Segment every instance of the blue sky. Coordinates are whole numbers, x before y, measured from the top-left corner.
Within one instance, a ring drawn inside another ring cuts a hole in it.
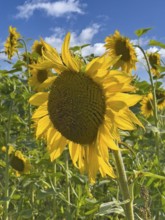
[[[159,0],[156,1],[152,0],[87,0],[30,0],[26,1],[22,0],[1,0],[0,24],[1,28],[0,41],[0,50],[4,49],[2,48],[8,34],[8,27],[11,25],[17,28],[17,29],[24,38],[32,38],[31,44],[35,40],[41,37],[54,46],[59,50],[65,35],[69,30],[72,34],[71,45],[81,45],[85,43],[92,44],[89,47],[84,49],[83,54],[85,55],[92,53],[99,55],[104,52],[103,42],[106,36],[113,34],[116,29],[120,31],[122,35],[125,35],[136,42],[136,38],[134,31],[141,28],[151,27],[153,29],[144,36],[141,41],[142,46],[146,46],[149,39],[155,39],[165,43],[164,19],[165,9],[165,0]],[[148,49],[151,51],[157,50],[152,47]],[[162,49],[161,52],[165,58],[165,53]]]

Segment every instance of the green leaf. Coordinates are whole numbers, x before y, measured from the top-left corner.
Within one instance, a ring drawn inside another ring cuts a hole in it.
[[[154,40],[150,40],[149,45],[153,46],[157,46],[165,49],[165,44],[162,43],[158,41]]]
[[[142,28],[144,29],[139,29],[134,32],[138,37],[140,37],[146,33],[153,28]]]
[[[95,215],[101,216],[113,214],[119,214],[123,216],[124,216],[124,211],[121,205],[125,204],[129,202],[129,200],[125,200],[125,201],[121,203],[116,201],[109,202],[101,204],[100,207],[99,212]]]
[[[12,197],[12,199],[17,200],[19,200],[21,197],[22,196],[18,194],[14,194]]]
[[[19,213],[19,217],[20,216],[25,219],[30,219],[32,216],[33,210],[31,209],[25,209],[23,210]]]
[[[20,71],[23,64],[24,66],[24,62],[20,60],[18,60],[13,66],[13,68],[20,69]]]
[[[97,205],[95,208],[86,212],[85,211],[85,215],[90,215],[94,213],[98,210],[98,209]]]
[[[18,41],[17,43],[17,47],[20,48],[24,48],[24,44],[22,42]]]
[[[83,44],[85,45],[71,47],[70,49],[74,52],[86,47],[90,45],[91,44]]]
[[[136,177],[141,176],[149,177],[157,179],[165,180],[165,176],[158,175],[150,172],[136,171],[134,169],[135,176],[138,176]]]
[[[160,73],[161,73],[165,72],[165,67],[163,66],[159,66],[158,69]]]
[[[14,69],[8,70],[0,70],[0,73],[6,74],[10,73],[14,73],[20,71],[21,71],[21,69],[15,68]]]

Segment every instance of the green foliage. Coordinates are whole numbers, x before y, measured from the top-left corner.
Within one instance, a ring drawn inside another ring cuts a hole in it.
[[[28,101],[32,93],[30,86],[28,84],[29,71],[26,61],[19,57],[15,63],[9,62],[10,70],[0,70],[0,147],[8,145],[13,145],[15,149],[23,152],[30,161],[31,165],[31,172],[17,177],[9,162],[5,153],[0,150],[0,218],[4,219],[5,204],[8,204],[7,216],[11,219],[22,220],[26,219],[37,220],[63,220],[61,219],[90,220],[119,220],[125,219],[124,206],[128,201],[123,201],[117,180],[118,179],[102,178],[98,175],[96,183],[92,185],[89,183],[86,175],[80,173],[73,165],[70,159],[67,158],[68,150],[59,158],[55,162],[51,162],[44,141],[35,139],[35,129],[31,121],[32,108]],[[127,131],[121,132],[122,139],[119,147],[123,148],[122,154],[128,177],[128,183],[133,196],[134,210],[136,219],[150,220],[153,219],[160,220],[165,218],[165,128],[165,122],[164,111],[158,111],[158,126],[155,125],[153,116],[147,119],[140,113],[140,103],[131,109],[140,119],[145,129],[140,128],[135,131]],[[146,81],[142,81],[136,78],[134,81],[138,94],[145,95],[152,90],[150,83]],[[81,57],[81,49],[89,45],[87,44],[79,47],[78,46],[71,48],[72,52],[87,62],[94,58],[93,54],[85,58]],[[159,81],[155,79],[154,84],[154,88],[163,90],[162,75]],[[148,32],[152,28],[146,28],[135,31],[136,35],[139,37]],[[165,44],[151,40],[150,45],[158,46],[165,49]],[[37,60],[37,55],[28,52],[27,57],[35,61]],[[110,163],[115,166],[112,155]],[[6,190],[6,182],[8,176],[8,187]],[[165,71],[165,67],[163,65],[161,73]],[[7,189],[8,194],[4,194]],[[18,45],[22,48],[23,44]]]
[[[141,28],[143,29],[139,29],[135,31],[136,36],[139,37],[140,37],[145,34],[150,30],[153,28]]]
[[[153,46],[157,46],[162,48],[165,49],[165,44],[162,43],[158,41],[154,40],[150,40],[149,43],[149,45]]]

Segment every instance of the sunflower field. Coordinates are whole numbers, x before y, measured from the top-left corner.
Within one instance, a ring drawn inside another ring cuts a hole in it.
[[[150,53],[140,45],[140,38],[150,30],[150,28],[136,30],[137,44],[133,44],[129,38],[121,34],[118,30],[106,37],[104,43],[105,53],[97,57],[92,54],[86,57],[82,57],[82,49],[88,45],[70,47],[71,34],[67,33],[63,41],[62,47],[60,52],[47,43],[42,39],[33,40],[23,38],[15,27],[10,26],[8,36],[4,45],[5,60],[1,60],[0,79],[0,219],[5,220],[105,220],[165,220],[165,86],[165,63],[162,59],[160,50],[165,48],[165,44],[151,39],[148,46],[155,46],[159,49],[155,53]],[[138,67],[139,63],[137,52],[143,56],[144,73],[148,76],[149,80],[142,80],[138,75]],[[2,62],[6,63],[7,69],[3,68]]]

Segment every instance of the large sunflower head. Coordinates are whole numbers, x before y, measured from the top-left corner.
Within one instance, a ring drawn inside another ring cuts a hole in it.
[[[114,66],[114,67],[119,68],[126,72],[130,72],[132,69],[136,69],[137,56],[136,55],[135,50],[129,39],[129,38],[122,36],[119,31],[116,30],[114,34],[107,37],[106,36],[105,42],[105,46],[108,51],[109,55],[113,58],[115,58],[119,56],[121,56],[117,63]]]
[[[31,72],[31,76],[28,81],[30,86],[32,86],[33,89],[37,91],[41,91],[42,90],[46,87],[47,87],[50,80],[50,76],[51,77],[53,76],[51,71],[49,69],[45,69],[41,70],[33,68],[32,70],[31,68],[30,74]]]
[[[141,102],[141,113],[147,118],[153,115],[153,97],[152,93],[147,94],[149,95],[144,96]]]
[[[151,66],[151,73],[155,76],[159,77],[160,75],[160,71],[158,70],[158,66],[160,66],[160,54],[156,52],[157,53],[150,53],[148,54],[149,62]]]
[[[18,49],[18,39],[20,38],[20,34],[15,30],[17,29],[11,26],[9,26],[9,35],[4,45],[5,49],[5,53],[7,54],[9,60],[10,59],[14,56],[13,55],[18,51],[17,47]]]
[[[13,146],[9,146],[8,150],[9,158],[9,162],[11,166],[15,171],[16,172],[16,176],[20,176],[20,175],[29,173],[31,168],[31,166],[30,161],[20,152],[22,151],[15,150]],[[2,148],[3,153],[4,152],[6,152],[6,148],[4,145]]]
[[[71,54],[69,48],[70,34],[68,33],[65,38],[62,48],[62,52],[61,57],[54,48],[44,42],[46,49],[43,53],[44,58],[43,63],[38,64],[34,67],[42,69],[48,66],[54,68],[58,74],[56,78],[52,79],[52,85],[49,92],[41,92],[37,93],[30,98],[30,104],[38,106],[32,117],[36,125],[36,138],[44,137],[47,143],[47,147],[52,161],[61,155],[67,145],[68,146],[70,155],[74,165],[82,172],[87,172],[91,182],[94,182],[97,173],[99,170],[102,176],[108,175],[112,177],[116,177],[109,162],[109,156],[108,149],[119,150],[116,142],[120,141],[119,129],[130,130],[135,129],[135,124],[141,124],[134,114],[130,111],[129,107],[134,105],[142,98],[138,95],[126,94],[135,90],[130,84],[132,77],[117,70],[109,70],[116,61],[106,54],[93,60],[85,66],[76,58]]]

